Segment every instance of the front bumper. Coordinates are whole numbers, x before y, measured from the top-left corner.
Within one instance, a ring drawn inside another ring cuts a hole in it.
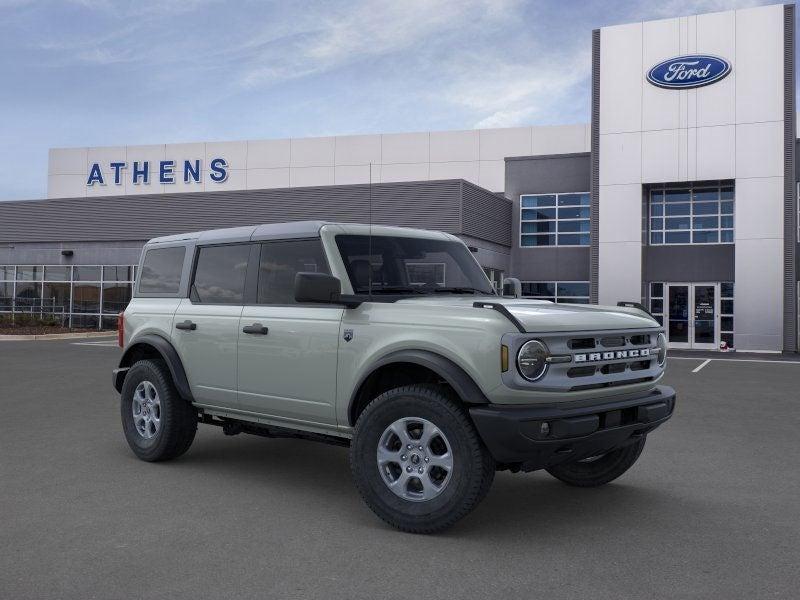
[[[517,465],[526,472],[553,466],[560,463],[590,457],[625,445],[639,439],[669,419],[674,412],[676,393],[671,387],[657,386],[646,393],[632,397],[605,400],[589,406],[533,406],[481,405],[470,408],[469,412],[481,437],[495,460],[502,465]]]

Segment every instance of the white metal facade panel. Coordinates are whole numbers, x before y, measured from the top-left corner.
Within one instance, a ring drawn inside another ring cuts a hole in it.
[[[631,244],[642,236],[642,188],[644,184],[736,179],[736,344],[739,349],[779,350],[781,346],[783,277],[782,268],[784,147],[783,143],[784,27],[783,4],[696,16],[601,28],[600,62],[599,251],[598,299],[604,303],[638,299],[641,293],[641,265]],[[684,90],[660,89],[646,82],[647,71],[658,62],[680,55],[699,53],[718,55],[732,64],[731,75],[712,85]]]

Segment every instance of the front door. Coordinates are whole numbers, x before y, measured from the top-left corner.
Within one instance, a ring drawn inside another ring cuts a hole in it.
[[[673,348],[708,349],[717,349],[719,342],[719,283],[671,283],[666,286],[666,327],[669,346]]]
[[[294,280],[297,272],[329,272],[320,239],[266,242],[262,244],[259,265],[257,303],[244,307],[239,322],[238,367],[238,403],[240,409],[272,420],[312,426],[335,424],[337,354],[343,310],[342,306],[298,304],[294,299]]]

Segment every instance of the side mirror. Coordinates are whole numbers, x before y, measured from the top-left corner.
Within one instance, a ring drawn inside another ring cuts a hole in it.
[[[324,273],[306,272],[298,272],[295,277],[295,282],[294,286],[295,294],[295,301],[302,303],[313,303],[334,304],[339,303],[341,294],[341,283],[339,279],[333,276]]]
[[[503,280],[503,288],[502,292],[503,296],[508,296],[512,297],[517,298],[521,296],[521,283],[519,279],[510,277]]]

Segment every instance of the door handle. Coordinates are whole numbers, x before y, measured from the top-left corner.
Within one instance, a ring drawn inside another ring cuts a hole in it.
[[[248,334],[257,334],[264,335],[268,334],[268,328],[264,326],[259,323],[254,323],[254,324],[243,327],[242,332]]]
[[[181,330],[196,330],[197,324],[189,320],[185,320],[185,321],[175,324],[175,328]]]

